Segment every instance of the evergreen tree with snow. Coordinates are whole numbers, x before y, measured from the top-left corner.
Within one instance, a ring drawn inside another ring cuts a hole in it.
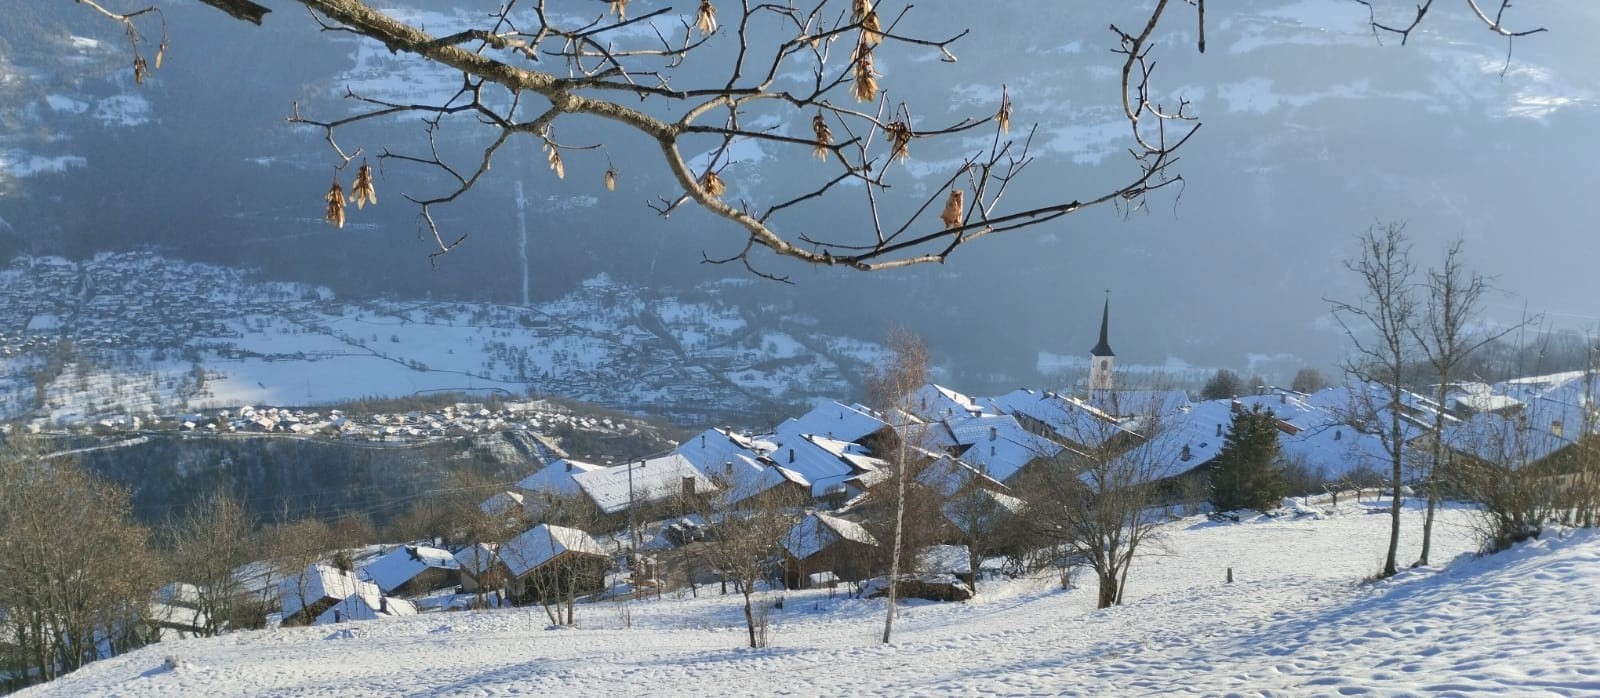
[[[1272,412],[1257,406],[1249,410],[1236,409],[1222,447],[1212,464],[1210,473],[1211,491],[1210,501],[1214,511],[1222,512],[1243,509],[1268,511],[1277,507],[1286,492],[1276,418]]]

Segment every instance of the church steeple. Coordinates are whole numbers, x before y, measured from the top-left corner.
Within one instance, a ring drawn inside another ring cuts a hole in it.
[[[1103,308],[1102,321],[1100,327],[1099,338],[1099,342],[1091,351],[1091,357],[1115,357],[1114,353],[1109,345],[1108,335],[1109,313],[1109,291],[1107,291],[1107,297]]]
[[[1115,355],[1109,344],[1109,290],[1106,290],[1107,297],[1104,303],[1098,344],[1091,351],[1091,358],[1089,384],[1090,390],[1110,390],[1114,388],[1114,359]]]

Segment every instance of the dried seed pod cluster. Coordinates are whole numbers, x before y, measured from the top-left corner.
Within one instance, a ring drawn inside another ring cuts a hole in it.
[[[911,129],[904,121],[897,120],[889,124],[885,129],[886,134],[890,141],[891,149],[890,157],[904,161],[909,158],[909,144],[913,136]]]
[[[701,32],[706,35],[714,33],[717,29],[716,10],[710,0],[701,0],[696,15],[696,25]]]
[[[717,173],[708,171],[700,180],[700,185],[708,195],[715,197],[721,197],[726,191],[726,186],[724,182]]]
[[[325,221],[342,229],[346,219],[345,212],[345,193],[336,175],[330,188],[325,195],[325,200],[327,204],[325,216]]]
[[[828,151],[832,144],[833,136],[823,113],[819,110],[812,120],[812,125],[816,138],[815,142],[814,153],[819,160],[827,161]]]

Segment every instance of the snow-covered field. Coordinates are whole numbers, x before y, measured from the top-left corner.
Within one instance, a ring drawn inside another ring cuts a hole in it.
[[[1379,566],[1388,520],[1346,500],[1329,518],[1216,524],[1192,517],[1166,526],[1163,548],[1139,561],[1128,584],[1126,606],[1095,612],[1092,585],[1058,592],[1047,578],[988,584],[973,603],[905,606],[892,645],[880,645],[882,602],[827,597],[825,592],[790,593],[783,610],[775,610],[771,647],[747,650],[736,598],[702,588],[700,596],[631,603],[631,628],[617,605],[601,604],[579,608],[579,629],[548,630],[540,609],[428,615],[339,626],[242,633],[215,639],[165,643],[95,665],[23,695],[209,696],[240,695],[890,695],[1029,694],[1118,695],[1221,694],[1261,695],[1416,694],[1594,695],[1600,683],[1600,536],[1596,532],[1554,533],[1503,555],[1474,559],[1470,515],[1457,508],[1441,514],[1434,569],[1408,570],[1389,582],[1361,584]],[[1402,559],[1415,559],[1421,512],[1408,510]],[[1236,582],[1223,583],[1228,566]]]

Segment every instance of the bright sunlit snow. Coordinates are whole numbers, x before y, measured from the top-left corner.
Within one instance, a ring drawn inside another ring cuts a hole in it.
[[[977,601],[951,604],[915,603],[903,607],[892,645],[880,645],[883,601],[830,597],[826,591],[791,592],[774,615],[771,647],[748,650],[736,595],[718,596],[715,587],[629,604],[630,628],[616,603],[580,604],[577,629],[550,630],[540,608],[426,615],[325,627],[245,632],[211,640],[167,642],[97,664],[21,695],[219,696],[242,695],[743,695],[758,693],[814,695],[932,695],[1005,694],[1148,695],[1237,693],[1246,695],[1397,694],[1594,694],[1600,686],[1600,537],[1593,532],[1555,533],[1495,557],[1473,558],[1470,512],[1447,508],[1440,517],[1434,555],[1445,567],[1405,571],[1392,581],[1363,585],[1359,580],[1378,570],[1388,523],[1381,501],[1352,502],[1347,495],[1330,515],[1221,524],[1190,517],[1166,525],[1161,547],[1137,561],[1121,608],[1094,611],[1092,577],[1079,572],[1075,590],[1059,592],[1050,577],[981,584]],[[1401,560],[1415,558],[1421,511],[1407,510]],[[1230,566],[1236,582],[1223,583]]]

